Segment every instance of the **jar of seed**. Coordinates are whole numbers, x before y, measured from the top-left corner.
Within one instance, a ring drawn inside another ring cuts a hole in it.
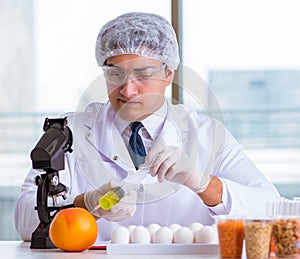
[[[217,218],[216,218],[218,233],[220,256],[222,258],[241,258],[242,254],[243,245],[244,237],[244,224],[243,219],[239,218],[225,217],[219,217]]]
[[[298,229],[299,220],[295,218],[283,218],[279,219],[275,219],[273,225],[273,235],[274,239],[275,255],[280,258],[287,258],[294,257],[297,253],[297,246],[296,244],[299,236]]]
[[[249,219],[245,221],[244,225],[245,229],[245,236],[246,254],[248,259],[262,259],[269,258],[270,250],[270,246],[272,230],[272,221],[269,219]]]

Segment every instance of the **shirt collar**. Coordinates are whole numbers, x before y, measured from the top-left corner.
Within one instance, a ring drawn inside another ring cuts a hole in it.
[[[128,125],[128,121],[122,119],[116,114],[115,113],[114,119],[114,123],[116,126],[121,135],[122,135],[122,134]]]
[[[166,100],[163,105],[163,106],[150,116],[149,116],[143,120],[142,121],[143,124],[150,136],[151,136],[152,140],[155,140],[160,133],[162,129],[166,118],[167,112],[167,105]]]
[[[146,129],[150,136],[151,136],[152,140],[155,140],[161,131],[162,128],[167,114],[167,104],[166,99],[164,103],[155,113],[154,113],[143,120],[141,121],[143,125]],[[114,118],[114,122],[116,126],[120,133],[121,134],[123,133],[126,128],[129,124],[128,121],[122,119],[116,114]]]

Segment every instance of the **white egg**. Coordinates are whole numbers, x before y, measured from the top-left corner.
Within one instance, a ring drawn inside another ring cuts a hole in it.
[[[195,223],[192,223],[187,227],[190,228],[193,233],[194,234],[203,227],[203,224],[202,224],[198,222],[193,222]]]
[[[153,242],[155,243],[159,243],[168,244],[173,242],[173,231],[168,227],[162,227],[156,231],[153,235]]]
[[[193,243],[194,237],[193,232],[187,227],[180,227],[174,234],[174,243]]]
[[[138,227],[134,228],[131,234],[130,239],[132,243],[134,243],[147,244],[151,242],[151,237],[149,232],[147,228],[143,226],[136,226]]]
[[[127,228],[130,234],[131,234],[134,228],[136,228],[136,225],[129,225]]]
[[[130,238],[129,242],[131,242],[131,236],[132,232],[136,227],[136,225],[129,225],[127,228],[129,232]]]
[[[125,244],[129,243],[129,232],[127,228],[123,226],[119,226],[112,232],[111,239],[111,243],[114,243]]]
[[[198,222],[193,222],[195,223],[191,223],[188,227],[193,233],[194,237],[194,243],[195,241],[196,234],[203,226],[204,225]]]
[[[210,226],[205,226],[202,228],[196,233],[195,240],[196,243],[217,243],[218,236],[217,235],[217,231],[214,227]]]
[[[161,228],[161,226],[159,224],[153,223],[149,225],[148,224],[147,228],[150,234],[151,238],[151,242],[153,242],[153,236],[155,232]]]
[[[169,227],[173,232],[174,234],[180,227],[181,229],[181,225],[176,223],[172,223],[174,224],[169,225]]]
[[[213,225],[210,226],[217,231],[217,224],[213,224]]]

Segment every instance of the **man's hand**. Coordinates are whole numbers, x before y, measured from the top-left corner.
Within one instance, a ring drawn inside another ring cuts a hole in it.
[[[201,192],[205,190],[209,183],[210,179],[210,174],[200,171],[197,167],[196,161],[194,161],[190,158],[187,155],[180,147],[169,146],[163,145],[155,145],[149,152],[146,157],[145,162],[143,166],[150,166],[150,173],[152,177],[157,176],[159,182],[166,180],[174,182],[183,184],[185,185],[194,191]]]
[[[99,188],[95,190],[89,191],[84,194],[84,199],[85,207],[96,217],[102,217],[110,221],[120,221],[125,220],[133,216],[136,210],[136,205],[137,193],[135,190],[129,191],[129,193],[124,196],[120,201],[109,210],[104,210],[101,208],[95,209],[99,202],[99,199],[103,196],[114,187],[118,186],[112,182],[108,182]]]

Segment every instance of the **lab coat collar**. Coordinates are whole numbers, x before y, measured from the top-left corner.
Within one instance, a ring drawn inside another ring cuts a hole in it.
[[[134,168],[133,164],[125,144],[118,129],[113,121],[115,117],[115,113],[109,101],[96,111],[98,112],[91,113],[91,115],[85,124],[88,129],[86,133],[86,137],[90,143],[96,147],[98,151],[104,155],[109,159],[113,161],[126,170]],[[162,129],[154,144],[167,144],[173,146],[181,146],[185,134],[189,131],[188,124],[186,121],[189,115],[187,112],[180,112],[168,100],[166,103],[167,111],[167,115]]]
[[[189,131],[189,130],[185,121],[188,116],[188,114],[184,112],[184,113],[180,112],[177,108],[168,101],[167,102],[167,115],[164,124],[163,128],[156,141],[154,145],[158,144],[162,145],[166,144],[172,146],[182,146],[182,140],[184,139],[183,135],[187,132]]]
[[[142,121],[142,123],[149,134],[153,142],[154,141],[155,141],[160,134],[164,125],[166,116],[167,116],[167,102],[165,101],[162,107],[153,114]]]
[[[86,125],[88,129],[86,133],[86,136],[89,142],[96,147],[96,148],[100,153],[116,163],[120,166],[124,168],[134,168],[134,166],[128,152],[120,133],[114,122],[115,113],[112,107],[108,101],[107,103],[102,105],[100,109],[87,120]]]

